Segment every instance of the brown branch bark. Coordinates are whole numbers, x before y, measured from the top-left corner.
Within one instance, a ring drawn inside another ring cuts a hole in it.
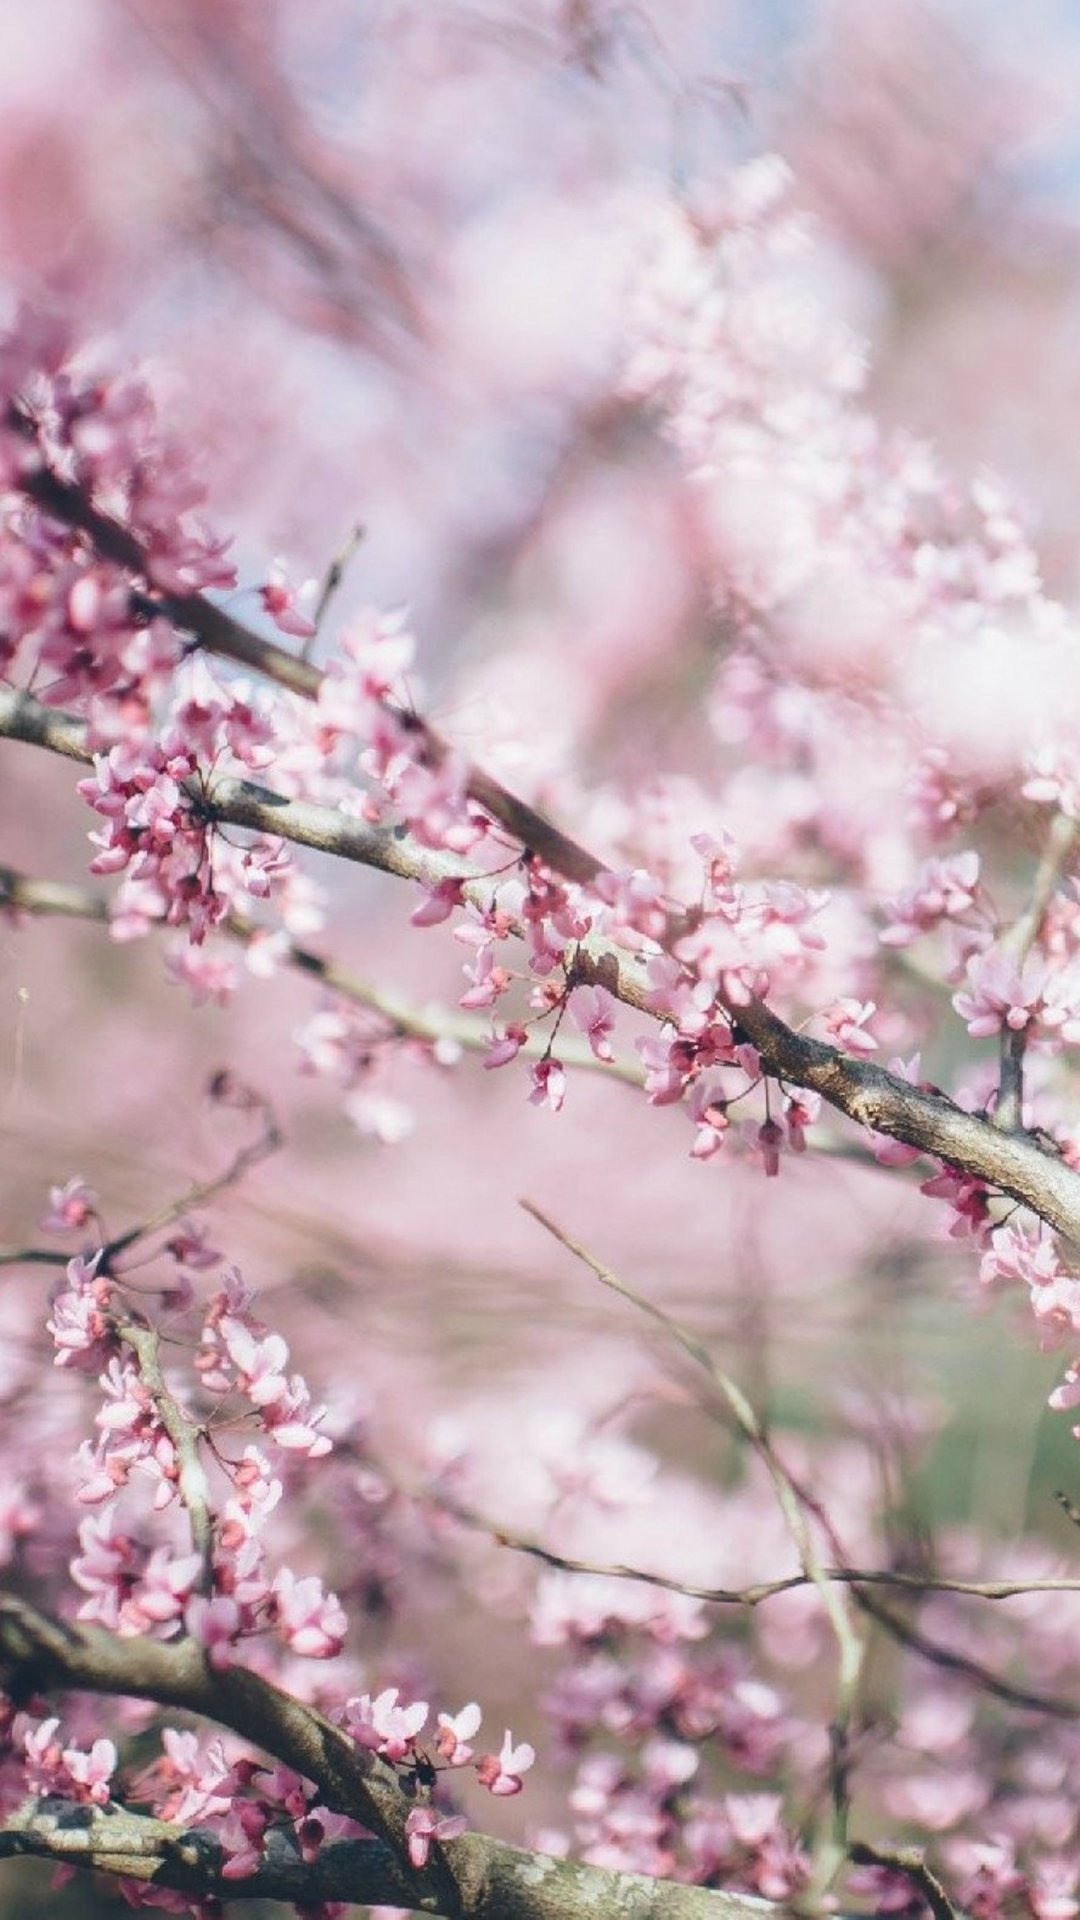
[[[819,1092],[828,1103],[861,1126],[888,1135],[959,1168],[1022,1203],[1066,1237],[1080,1244],[1080,1175],[1030,1137],[1002,1132],[981,1116],[965,1112],[945,1095],[924,1091],[871,1062],[846,1055],[834,1047],[796,1032],[759,999],[735,1010],[739,1026],[758,1051],[766,1074],[790,1084]],[[272,835],[429,886],[450,874],[461,876],[460,863],[414,846],[403,832],[376,827],[322,805],[292,800],[247,781],[225,779],[215,783],[210,799],[200,802],[211,819]],[[87,764],[91,759],[81,722],[45,707],[24,693],[0,693],[0,735],[49,749]],[[592,959],[604,961],[604,980],[622,1002],[645,1012],[647,989],[640,964],[622,949],[586,942]],[[481,900],[486,890],[482,880],[473,880],[465,890]]]
[[[253,1672],[235,1666],[214,1674],[193,1642],[165,1643],[63,1626],[10,1594],[0,1597],[0,1680],[16,1700],[56,1689],[140,1698],[183,1709],[231,1730],[317,1784],[328,1805],[359,1820],[380,1838],[327,1846],[317,1864],[307,1869],[279,1842],[258,1874],[245,1881],[222,1881],[220,1852],[208,1837],[125,1811],[71,1807],[55,1801],[31,1802],[0,1826],[0,1855],[34,1854],[233,1899],[252,1895],[291,1900],[330,1898],[413,1907],[454,1920],[592,1920],[601,1913],[613,1920],[796,1920],[792,1910],[744,1894],[685,1886],[520,1850],[476,1832],[445,1843],[421,1873],[408,1866],[403,1827],[411,1804],[389,1767],[356,1744],[335,1724]]]

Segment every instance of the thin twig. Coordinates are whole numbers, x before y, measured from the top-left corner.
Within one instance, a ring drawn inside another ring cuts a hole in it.
[[[360,522],[353,526],[327,570],[312,618],[317,636],[328,610],[343,581],[347,568],[365,537],[365,528]],[[307,657],[310,642],[306,642],[302,651],[303,657]]]
[[[469,1528],[489,1536],[494,1543],[540,1561],[556,1570],[637,1582],[712,1604],[755,1608],[776,1596],[814,1583],[805,1571],[739,1588],[708,1587],[640,1567],[594,1560],[560,1552],[539,1540],[488,1518],[441,1491],[432,1496],[440,1509]],[[824,1565],[821,1572],[828,1581],[847,1586],[877,1585],[909,1593],[917,1598],[936,1593],[948,1593],[996,1602],[1038,1593],[1080,1593],[1080,1579],[976,1582],[893,1570]]]
[[[904,1874],[917,1886],[930,1908],[935,1920],[957,1920],[957,1911],[942,1885],[927,1864],[922,1850],[915,1847],[888,1848],[859,1842],[850,1846],[849,1857],[855,1865],[871,1865]]]
[[[571,1238],[530,1200],[521,1200],[522,1207],[605,1285],[663,1328],[666,1335],[679,1346],[702,1372],[727,1408],[743,1436],[764,1463],[807,1581],[817,1588],[838,1649],[837,1701],[830,1731],[830,1781],[833,1816],[832,1840],[819,1859],[815,1880],[819,1893],[830,1882],[845,1850],[848,1807],[847,1779],[851,1733],[864,1648],[846,1597],[836,1583],[830,1581],[810,1529],[799,1493],[752,1406],[736,1383],[717,1366],[705,1345],[677,1320],[619,1278],[612,1269]]]
[[[792,1504],[805,1531],[804,1509],[811,1512],[822,1527],[834,1553],[843,1558],[841,1545],[835,1530],[821,1506],[780,1461],[740,1391],[718,1370],[702,1342],[648,1299],[626,1286],[610,1269],[569,1237],[529,1200],[521,1200],[520,1205],[604,1283],[658,1323],[705,1373],[772,1475],[786,1517]],[[986,1691],[1008,1703],[1070,1721],[1080,1719],[1080,1706],[1014,1686],[968,1657],[941,1645],[893,1614],[875,1595],[861,1589],[855,1580],[846,1581],[859,1608],[886,1628],[893,1636],[932,1663],[973,1680]],[[828,1571],[815,1552],[814,1564],[803,1568],[809,1582],[820,1587],[823,1599],[831,1593]],[[858,1662],[845,1645],[848,1665],[842,1669],[841,1684],[852,1689],[858,1676]]]
[[[209,1485],[201,1454],[202,1427],[185,1410],[170,1391],[160,1365],[160,1340],[156,1330],[125,1317],[117,1322],[116,1331],[121,1341],[132,1349],[138,1359],[140,1380],[150,1394],[157,1415],[174,1448],[178,1465],[178,1490],[188,1515],[194,1548],[203,1564],[198,1590],[209,1595],[213,1580],[213,1525]]]

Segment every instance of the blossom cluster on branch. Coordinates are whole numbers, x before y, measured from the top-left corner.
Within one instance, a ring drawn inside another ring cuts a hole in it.
[[[63,328],[23,314],[0,350],[0,734],[79,761],[99,894],[62,894],[2,870],[0,906],[87,914],[127,943],[164,928],[170,977],[219,1005],[288,964],[319,980],[322,996],[296,1037],[302,1070],[336,1086],[359,1129],[389,1146],[412,1124],[393,1077],[401,1056],[446,1069],[471,1045],[535,1107],[559,1115],[578,1067],[625,1081],[690,1122],[683,1142],[704,1183],[741,1160],[766,1184],[816,1154],[847,1153],[870,1180],[916,1178],[987,1291],[1007,1287],[1029,1303],[1039,1342],[1066,1357],[1053,1407],[1080,1405],[1080,1142],[1071,1108],[1080,1024],[1076,627],[1044,590],[1017,510],[996,481],[954,482],[925,445],[879,428],[864,399],[864,353],[810,292],[817,244],[779,161],[746,166],[702,206],[623,195],[606,213],[634,267],[615,402],[655,421],[685,468],[711,595],[710,646],[679,722],[690,766],[635,785],[521,763],[520,792],[463,751],[428,718],[405,616],[372,609],[326,645],[306,596],[275,563],[253,586],[264,624],[241,620],[227,540],[204,527],[189,455],[160,432],[142,380],[101,371]],[[0,1832],[56,1859],[55,1806],[99,1835],[144,1804],[171,1846],[210,1836],[214,1887],[184,1891],[179,1852],[160,1881],[115,1867],[132,1902],[209,1912],[222,1884],[259,1886],[281,1860],[309,1875],[296,1910],[332,1916],[342,1903],[321,1890],[324,1853],[373,1843],[371,1880],[432,1911],[545,1915],[544,1875],[572,1911],[571,1855],[597,1874],[580,1896],[615,1903],[620,1875],[678,1884],[670,1914],[707,1914],[699,1889],[805,1908],[835,1902],[842,1872],[878,1913],[950,1909],[919,1863],[852,1837],[865,1819],[939,1834],[958,1903],[990,1920],[1020,1904],[1038,1920],[1076,1913],[1074,1639],[1065,1578],[1027,1565],[994,1584],[964,1538],[922,1557],[844,1462],[846,1524],[830,1519],[828,1459],[791,1459],[695,1338],[645,1306],[698,1376],[690,1405],[738,1443],[740,1474],[721,1524],[743,1534],[722,1591],[584,1551],[606,1512],[625,1524],[652,1471],[603,1421],[554,1445],[533,1534],[483,1515],[470,1450],[440,1459],[429,1434],[396,1476],[352,1399],[319,1405],[244,1281],[187,1213],[110,1237],[94,1194],[77,1178],[53,1190],[46,1229],[78,1237],[74,1257],[24,1248],[24,1263],[61,1269],[46,1312],[71,1484],[11,1486],[2,1511],[11,1590],[0,1606],[3,1748]],[[517,1799],[537,1754],[510,1730],[481,1748],[479,1703],[432,1712],[429,1680],[359,1667],[348,1633],[427,1581],[486,1579],[469,1556],[484,1536],[547,1565],[520,1608],[548,1670],[552,1762],[573,1770],[565,1816],[538,1829],[524,1863],[464,1828],[478,1795]],[[415,1009],[357,983],[310,945],[330,916],[298,848],[307,846],[409,881],[416,934],[457,956],[456,1006]],[[871,1622],[916,1675],[891,1723],[856,1709]],[[973,1604],[1022,1595],[1039,1628],[1032,1653]],[[95,1688],[125,1699],[110,1737],[60,1695]],[[827,1660],[837,1669],[830,1724],[814,1718],[801,1678]],[[739,1646],[720,1637],[711,1608],[737,1603],[760,1616]],[[595,1275],[641,1308],[643,1301],[589,1256]],[[1007,1708],[1032,1716],[1031,1737],[1005,1726]],[[42,1581],[47,1560],[67,1569],[59,1594]],[[251,1111],[225,1076],[217,1097]],[[225,1731],[172,1723],[173,1708]]]
[[[1080,1284],[1045,1233],[1028,1265],[992,1256],[1018,1199],[1053,1229],[1080,1240],[1080,1153],[1069,1126],[1062,1053],[1080,1038],[1080,930],[1071,875],[1076,808],[1066,766],[1075,716],[1057,692],[1075,640],[1067,614],[1047,598],[1013,509],[986,481],[965,492],[941,476],[927,449],[880,433],[859,402],[861,356],[800,292],[795,267],[809,244],[782,168],[762,160],[742,171],[709,215],[635,210],[644,233],[626,388],[656,406],[692,469],[714,535],[715,596],[732,641],[717,662],[708,719],[718,742],[737,749],[715,789],[681,792],[679,809],[630,808],[601,859],[440,739],[417,711],[412,638],[398,617],[372,615],[345,634],[322,672],[258,636],[206,595],[231,582],[222,546],[192,519],[197,492],[179,452],[159,439],[142,384],[83,373],[59,333],[26,319],[4,348],[5,662],[13,685],[85,722],[73,749],[94,763],[79,791],[101,818],[92,870],[123,878],[109,924],[128,940],[159,922],[182,931],[168,965],[202,999],[227,999],[239,972],[222,943],[229,920],[257,918],[248,967],[267,975],[323,914],[287,843],[300,836],[286,801],[340,818],[313,839],[350,853],[349,822],[395,836],[402,870],[426,886],[414,924],[446,926],[465,951],[460,1009],[491,1016],[487,1066],[506,1069],[526,1049],[529,1100],[558,1113],[568,1094],[561,1036],[577,1032],[598,1064],[613,1063],[619,999],[659,1020],[660,1034],[633,1033],[649,1102],[680,1105],[693,1125],[692,1156],[753,1153],[767,1177],[814,1139],[822,1097],[862,1123],[885,1164],[927,1151],[939,1161],[922,1186],[951,1209],[950,1231],[990,1254],[983,1276],[1027,1280],[1042,1341],[1066,1344],[1080,1331]],[[362,1021],[334,996],[300,1037],[304,1065],[344,1086],[357,1124],[389,1141],[408,1131],[408,1116],[378,1078],[409,1036]],[[1051,820],[1031,900],[1015,912],[996,903],[975,851],[937,852],[944,838],[1018,801]],[[998,1065],[966,1065],[947,1092],[924,1073],[920,1048],[940,1038],[889,957],[920,943],[973,1039],[999,1038]],[[265,608],[295,634],[294,603],[275,574]],[[209,663],[214,652],[258,670],[259,685]],[[229,819],[263,826],[239,845],[224,830]],[[1076,1400],[1075,1365],[1055,1394],[1061,1407]],[[7,731],[26,723],[17,699],[6,707]],[[453,1060],[452,1038],[427,1056]],[[244,781],[247,811],[228,801]]]

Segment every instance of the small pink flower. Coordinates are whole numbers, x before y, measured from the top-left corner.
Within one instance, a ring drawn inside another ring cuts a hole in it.
[[[486,1754],[477,1765],[478,1781],[495,1796],[506,1797],[515,1795],[522,1790],[523,1782],[522,1777],[535,1763],[535,1751],[529,1743],[513,1744],[511,1732],[507,1728],[499,1755]]]
[[[74,1177],[62,1186],[52,1186],[49,1191],[49,1207],[40,1222],[44,1231],[58,1234],[81,1231],[96,1214],[97,1196],[81,1178]]]
[[[421,1870],[427,1865],[433,1842],[457,1838],[468,1827],[465,1816],[439,1816],[429,1804],[412,1809],[407,1817],[405,1830],[410,1861],[417,1870]]]
[[[1022,1030],[1038,1017],[1047,983],[1048,971],[1046,963],[1037,953],[1029,954],[1021,969],[1000,946],[972,956],[967,963],[968,990],[961,990],[953,996],[953,1007],[967,1023],[969,1033],[976,1038],[990,1037],[1005,1027],[1012,1031]]]
[[[821,1105],[821,1095],[803,1092],[798,1096],[790,1096],[785,1104],[784,1119],[790,1148],[795,1152],[803,1152],[806,1148],[806,1129],[817,1121]]]
[[[198,1594],[189,1599],[184,1614],[184,1622],[187,1633],[204,1647],[211,1666],[220,1671],[228,1664],[230,1651],[238,1636],[241,1626],[240,1610],[234,1598],[219,1594],[210,1599]]]
[[[488,1051],[483,1063],[485,1070],[497,1069],[509,1063],[516,1057],[528,1037],[526,1028],[519,1023],[509,1022],[500,1034],[497,1028],[493,1031]]]
[[[374,1697],[363,1695],[346,1703],[345,1723],[350,1734],[362,1745],[380,1753],[393,1763],[406,1758],[427,1721],[429,1709],[427,1702],[417,1701],[406,1707],[398,1706],[399,1690],[392,1687]]]
[[[311,638],[316,633],[316,627],[310,618],[300,610],[300,600],[310,601],[313,597],[317,582],[311,579],[298,588],[289,585],[284,568],[280,562],[275,561],[269,568],[267,582],[258,590],[264,607],[281,631],[299,638]]]
[[[104,1738],[95,1741],[89,1753],[73,1748],[64,1749],[63,1756],[78,1801],[103,1806],[108,1804],[110,1783],[117,1764],[117,1751],[112,1741]]]
[[[290,1650],[301,1657],[323,1659],[335,1657],[343,1648],[348,1626],[347,1617],[335,1594],[324,1592],[321,1581],[317,1576],[298,1577],[287,1568],[282,1568],[275,1577],[271,1588],[279,1632]]]
[[[583,985],[574,988],[569,997],[568,1006],[575,1023],[588,1039],[589,1045],[595,1057],[603,1062],[611,1062],[613,1058],[610,1036],[614,1028],[616,1003],[611,993],[600,985]]]
[[[438,1719],[438,1730],[435,1744],[439,1753],[450,1765],[455,1767],[467,1764],[472,1758],[474,1750],[467,1743],[477,1732],[481,1723],[481,1710],[477,1702],[468,1703],[455,1717],[440,1712]]]
[[[464,881],[454,878],[448,878],[440,881],[426,893],[424,901],[410,916],[411,925],[421,928],[429,927],[445,922],[464,902]]]
[[[867,1055],[877,1049],[878,1041],[865,1030],[866,1024],[876,1011],[876,1005],[872,1000],[862,1004],[853,998],[845,997],[837,1000],[824,1016],[827,1031],[836,1044],[857,1055]]]
[[[546,1106],[556,1113],[560,1111],[564,1103],[566,1084],[565,1070],[558,1060],[550,1056],[534,1064],[531,1076],[532,1085],[529,1097],[531,1105]]]

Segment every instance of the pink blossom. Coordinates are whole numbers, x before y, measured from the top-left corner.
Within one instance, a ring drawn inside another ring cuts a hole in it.
[[[46,1794],[63,1791],[66,1770],[61,1743],[55,1737],[60,1724],[59,1717],[51,1717],[25,1729],[22,1741],[26,1762],[26,1780],[29,1791]]]
[[[879,936],[883,943],[892,946],[906,946],[920,934],[935,928],[943,918],[958,921],[972,913],[979,893],[980,856],[972,850],[946,858],[929,860],[923,865],[915,885],[886,906],[887,924]]]
[[[188,1599],[184,1612],[184,1625],[187,1633],[204,1647],[211,1666],[219,1670],[228,1664],[230,1652],[241,1630],[241,1613],[235,1599],[227,1595],[219,1594],[209,1598],[196,1594]]]
[[[477,1765],[477,1778],[493,1795],[507,1797],[515,1795],[521,1791],[523,1786],[522,1776],[535,1764],[535,1751],[527,1742],[514,1746],[510,1731],[506,1730],[503,1743],[498,1755],[490,1754],[483,1756]]]
[[[634,1044],[644,1064],[646,1095],[653,1105],[671,1104],[681,1098],[694,1062],[694,1050],[672,1030],[666,1030],[659,1038],[649,1035],[637,1037]]]
[[[920,1185],[920,1191],[929,1196],[944,1199],[953,1210],[954,1218],[949,1228],[950,1237],[960,1239],[971,1238],[980,1249],[989,1246],[992,1223],[989,1213],[987,1190],[983,1182],[949,1167],[942,1167],[938,1173]]]
[[[792,1095],[786,1100],[784,1110],[784,1121],[791,1150],[800,1153],[806,1150],[806,1130],[817,1122],[822,1104],[820,1095],[810,1092],[802,1092],[797,1096]]]
[[[300,610],[300,601],[312,601],[318,583],[311,579],[298,588],[289,585],[283,565],[275,561],[269,569],[267,579],[259,591],[264,608],[283,632],[301,638],[310,638],[317,632],[313,620]]]
[[[114,1744],[110,1739],[102,1738],[95,1741],[88,1753],[76,1748],[64,1748],[63,1758],[73,1790],[73,1796],[79,1803],[105,1806],[109,1802],[111,1781],[117,1765],[117,1752]]]
[[[969,1033],[976,1038],[989,1037],[1005,1027],[1018,1032],[1039,1016],[1048,979],[1046,963],[1037,952],[1030,954],[1021,967],[999,946],[969,958],[966,969],[968,988],[953,995],[953,1005],[967,1024]]]
[[[564,1066],[555,1057],[547,1056],[534,1064],[531,1073],[531,1088],[529,1099],[532,1105],[546,1106],[556,1113],[561,1110],[565,1099],[566,1079]]]
[[[485,1069],[490,1070],[500,1068],[515,1059],[528,1038],[527,1029],[519,1023],[510,1022],[500,1031],[497,1027],[493,1030],[488,1049],[483,1064]]]
[[[427,1865],[433,1843],[454,1839],[465,1831],[468,1823],[464,1816],[439,1816],[429,1804],[412,1808],[406,1819],[407,1848],[411,1863],[419,1871]]]
[[[162,1753],[131,1783],[132,1798],[153,1800],[158,1817],[182,1824],[196,1824],[202,1818],[212,1819],[227,1813],[231,1805],[233,1784],[221,1737],[214,1736],[204,1741],[194,1732],[165,1727],[161,1735]]]
[[[711,1159],[722,1147],[729,1127],[727,1103],[723,1090],[713,1076],[699,1078],[693,1085],[687,1105],[688,1115],[696,1130],[690,1157],[699,1160]]]
[[[428,1718],[428,1702],[417,1701],[406,1707],[398,1706],[399,1690],[391,1687],[374,1697],[365,1694],[348,1702],[345,1711],[345,1723],[348,1731],[362,1745],[373,1749],[392,1762],[404,1760],[411,1751]]]
[[[97,1196],[81,1178],[74,1177],[61,1186],[52,1186],[49,1191],[49,1207],[41,1221],[42,1230],[53,1233],[81,1231],[96,1214]]]
[[[160,1626],[172,1626],[181,1619],[203,1567],[199,1554],[175,1555],[167,1547],[158,1547],[150,1554],[138,1583],[124,1610],[125,1625],[131,1626],[138,1620],[144,1623],[144,1630],[151,1631]]]
[[[343,1647],[348,1626],[347,1617],[335,1594],[324,1592],[321,1580],[316,1576],[297,1577],[288,1568],[282,1568],[275,1577],[271,1589],[277,1626],[283,1640],[295,1654],[304,1658],[327,1659],[336,1656]]]
[[[69,1285],[54,1296],[51,1315],[45,1324],[56,1346],[54,1362],[57,1366],[72,1366],[81,1371],[97,1371],[108,1362],[115,1340],[107,1313],[111,1297],[111,1283],[97,1271],[101,1257],[100,1251],[89,1262],[78,1256],[65,1267]]]
[[[614,1029],[616,1001],[604,987],[597,985],[579,985],[570,992],[567,1005],[577,1026],[588,1038],[590,1049],[596,1058],[604,1062],[611,1062],[613,1058],[610,1036]]]
[[[824,1013],[825,1025],[830,1038],[839,1046],[858,1056],[868,1055],[877,1049],[879,1043],[866,1029],[866,1024],[877,1010],[873,1001],[863,1003],[851,998],[840,998]]]
[[[473,1750],[467,1743],[477,1732],[481,1723],[481,1709],[477,1703],[471,1701],[454,1717],[441,1712],[438,1716],[438,1731],[436,1737],[436,1746],[439,1753],[450,1765],[455,1767],[467,1764],[472,1757]]]
[[[429,927],[445,922],[464,903],[464,882],[456,878],[445,878],[427,891],[425,900],[410,916],[411,924],[417,927]]]
[[[983,1286],[1020,1282],[1034,1289],[1051,1286],[1061,1277],[1062,1267],[1052,1235],[1043,1228],[1033,1232],[1016,1222],[1009,1222],[996,1231],[980,1262],[979,1277]]]
[[[511,983],[512,976],[509,970],[496,963],[494,946],[488,942],[480,948],[473,963],[465,965],[462,970],[470,985],[460,997],[459,1005],[466,1010],[479,1010],[491,1007],[499,996],[506,992]]]

